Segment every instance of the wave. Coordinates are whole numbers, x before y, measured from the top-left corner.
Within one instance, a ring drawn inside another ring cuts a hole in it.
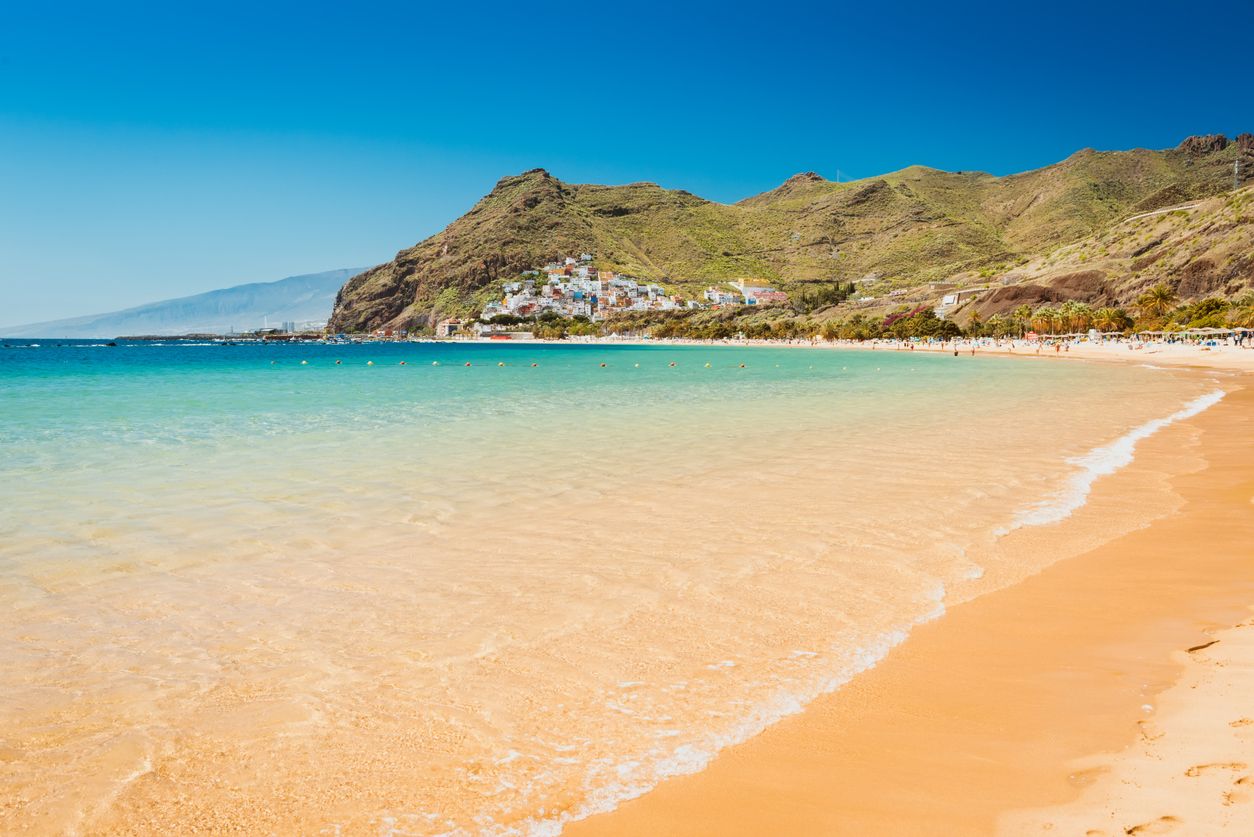
[[[662,782],[673,777],[700,772],[725,748],[750,740],[785,717],[802,712],[812,700],[841,688],[858,674],[874,667],[895,647],[906,640],[912,628],[938,618],[945,613],[945,591],[942,584],[930,594],[935,607],[896,630],[892,630],[857,648],[847,665],[803,689],[781,691],[773,699],[758,706],[729,729],[671,749],[659,748],[595,766],[585,778],[586,796],[580,805],[555,817],[537,817],[510,828],[488,825],[480,833],[487,835],[525,835],[529,837],[557,837],[568,823],[613,810],[624,802],[647,793]],[[1086,503],[1093,485],[1100,477],[1114,473],[1132,463],[1137,443],[1171,424],[1197,415],[1220,401],[1228,393],[1220,388],[1193,399],[1172,414],[1146,422],[1114,440],[1067,461],[1077,469],[1058,492],[1020,512],[1010,526],[997,532],[999,536],[1022,527],[1045,525],[1064,520]],[[983,576],[983,568],[971,563],[963,577],[974,580]]]
[[[590,791],[580,806],[555,817],[531,819],[517,827],[503,828],[489,826],[480,832],[486,835],[525,835],[529,837],[558,837],[566,824],[611,811],[624,802],[644,795],[666,779],[702,771],[724,749],[747,741],[787,717],[801,712],[814,700],[839,689],[859,674],[872,668],[886,657],[893,648],[905,641],[913,628],[939,618],[945,614],[945,587],[939,583],[927,596],[935,603],[930,611],[911,620],[906,626],[889,631],[855,649],[849,663],[801,691],[781,691],[774,699],[759,706],[725,732],[709,735],[698,742],[684,744],[670,751],[660,749],[628,757],[612,765],[602,764],[585,778]],[[605,783],[607,775],[615,778]]]
[[[1214,390],[1189,402],[1181,409],[1167,416],[1146,422],[1110,443],[1094,448],[1085,454],[1068,460],[1069,464],[1076,465],[1078,469],[1058,492],[1020,512],[1009,526],[995,532],[1000,537],[1021,527],[1046,525],[1061,522],[1086,503],[1094,483],[1101,477],[1114,473],[1132,462],[1137,443],[1176,422],[1196,416],[1220,401],[1227,393],[1223,390]]]

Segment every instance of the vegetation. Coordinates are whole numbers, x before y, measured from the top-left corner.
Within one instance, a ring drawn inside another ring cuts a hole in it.
[[[472,316],[508,279],[557,256],[592,252],[596,266],[660,283],[678,294],[695,297],[705,285],[739,279],[770,282],[791,295],[794,318],[850,319],[861,312],[869,322],[891,311],[853,312],[853,282],[870,274],[893,277],[897,289],[926,291],[926,283],[960,277],[993,279],[1014,272],[1043,276],[1081,263],[1111,276],[1114,302],[1126,305],[1156,277],[1168,282],[1184,298],[1232,294],[1254,285],[1253,234],[1248,201],[1228,199],[1234,157],[1246,153],[1234,143],[1214,152],[1188,147],[1164,151],[1080,152],[1053,166],[1002,178],[975,172],[949,173],[918,166],[863,181],[833,183],[811,173],[795,176],[775,189],[729,206],[645,183],[620,186],[568,185],[539,169],[504,179],[466,214],[439,233],[347,282],[337,301],[331,327],[350,332],[386,327],[420,330],[447,316]],[[1213,195],[1220,206],[1134,218],[1139,213]],[[1003,313],[994,327],[1014,328],[1015,318]]]
[[[599,325],[590,323],[582,331],[566,333],[596,333],[638,337],[704,339],[873,339],[878,338],[919,339],[985,336],[1003,338],[1020,338],[1032,331],[1042,335],[1084,334],[1093,329],[1104,334],[1130,334],[1146,330],[1171,332],[1208,327],[1254,327],[1254,291],[1232,302],[1214,296],[1172,308],[1163,313],[1136,318],[1123,307],[1095,307],[1070,300],[1059,305],[1021,306],[1009,314],[997,314],[984,321],[976,316],[964,329],[952,320],[940,319],[929,306],[901,307],[884,318],[856,312],[845,319],[800,317],[785,309],[759,310],[744,308],[643,313],[619,315]]]
[[[834,283],[812,289],[804,286],[794,297],[794,307],[800,313],[809,313],[842,303],[854,295],[856,288],[854,281],[845,283]]]
[[[1152,287],[1138,298],[1136,303],[1143,316],[1161,318],[1169,311],[1178,300],[1178,296],[1175,290],[1163,283],[1159,283]]]

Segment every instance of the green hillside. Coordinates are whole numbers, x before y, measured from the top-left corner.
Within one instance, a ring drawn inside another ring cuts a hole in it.
[[[590,252],[597,266],[658,282],[679,293],[695,295],[709,283],[746,278],[765,280],[795,294],[812,282],[865,280],[881,294],[896,288],[923,299],[927,283],[944,280],[962,284],[1016,271],[1042,277],[1064,264],[1061,248],[1094,239],[1134,214],[1220,194],[1232,189],[1234,161],[1243,160],[1246,172],[1254,172],[1254,136],[1245,133],[1232,142],[1218,136],[1192,137],[1173,150],[1080,151],[1058,164],[1002,178],[979,172],[947,172],[916,166],[875,178],[837,184],[812,173],[798,174],[775,189],[728,206],[648,183],[611,186],[565,184],[539,168],[503,180],[467,213],[439,233],[349,281],[339,293],[332,327],[351,332],[383,327],[423,329],[445,315],[471,313],[499,292],[499,284],[558,256]],[[1108,269],[1129,271],[1130,263]],[[1169,274],[1152,277],[1175,282]]]

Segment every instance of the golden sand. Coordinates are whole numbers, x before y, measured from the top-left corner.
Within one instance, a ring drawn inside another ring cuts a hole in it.
[[[266,481],[239,480],[238,440],[209,449],[170,445],[115,467],[106,485],[91,468],[41,469],[7,505],[13,516],[35,522],[0,547],[15,559],[0,594],[0,833],[543,833],[692,769],[872,665],[916,623],[1176,511],[1169,477],[1204,465],[1193,444],[1142,448],[1128,479],[1112,478],[1062,525],[1025,525],[1000,538],[994,534],[1036,503],[1074,499],[1075,459],[1229,385],[1232,376],[1124,368],[896,356],[882,364],[902,384],[884,395],[878,359],[838,388],[782,389],[768,379],[728,391],[742,396],[617,412],[633,444],[564,445],[604,419],[603,407],[562,402],[543,414],[548,434],[514,450],[505,418],[443,424],[451,456],[426,460],[410,425],[343,427],[250,440],[253,460],[289,463]],[[943,707],[946,676],[924,668],[901,688],[929,686]],[[908,749],[889,727],[865,743]],[[824,740],[844,748],[846,723],[838,717]],[[819,354],[805,360],[838,368],[850,359]],[[1177,425],[1170,438],[1192,440],[1198,424]]]
[[[565,832],[574,835],[942,834],[1031,833],[1076,834],[1211,833],[1223,827],[1254,834],[1254,708],[1249,691],[1254,650],[1248,606],[1254,599],[1254,391],[1235,391],[1219,405],[1144,442],[1133,465],[1098,484],[1091,503],[1139,491],[1183,451],[1199,457],[1199,467],[1170,480],[1182,504],[1176,513],[1012,586],[953,608],[943,619],[920,627],[877,667],[745,744],[725,750],[704,772],[672,780],[612,813],[576,823]]]

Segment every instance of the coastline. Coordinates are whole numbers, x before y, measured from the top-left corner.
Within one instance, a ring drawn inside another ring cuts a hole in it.
[[[1142,833],[1183,823],[1206,830],[1234,821],[1254,825],[1254,785],[1242,765],[1254,762],[1254,724],[1238,723],[1250,713],[1216,668],[1238,673],[1254,664],[1254,642],[1217,633],[1229,658],[1220,666],[1198,652],[1219,630],[1248,631],[1254,576],[1245,565],[1254,524],[1250,516],[1254,393],[1235,379],[1224,401],[1143,441],[1132,464],[1094,486],[1093,505],[1133,498],[1168,472],[1178,511],[1019,582],[952,607],[943,618],[919,627],[879,665],[748,742],[725,750],[701,772],[673,779],[614,810],[568,825],[566,834],[957,833],[1060,833]],[[1128,791],[1133,777],[1213,751],[1202,763],[1177,766],[1185,781]],[[1197,351],[1172,354],[1177,363],[1233,368]],[[1214,730],[1199,734],[1198,716],[1215,719]],[[1181,468],[1182,450],[1193,465]]]
[[[1254,350],[1229,346],[1208,347],[1189,344],[1145,343],[1138,349],[1124,343],[1107,343],[1097,344],[1085,342],[1049,345],[1038,345],[1025,341],[1006,340],[994,342],[979,339],[975,341],[962,340],[946,345],[915,344],[915,351],[950,354],[957,350],[960,355],[970,355],[973,348],[976,355],[992,355],[1033,359],[1068,359],[1141,364],[1150,366],[1193,367],[1233,371],[1254,371]],[[848,349],[868,351],[911,351],[910,344],[898,341],[864,341],[818,344],[823,348]]]
[[[488,340],[435,339],[423,342],[476,345],[651,346],[678,346],[724,348],[781,348],[881,352],[920,352],[968,357],[993,356],[1040,360],[1083,360],[1182,368],[1201,368],[1234,372],[1254,372],[1254,349],[1231,346],[1208,347],[1191,344],[1146,343],[1142,344],[1077,342],[1065,344],[1038,345],[1024,340],[960,339],[941,344],[916,343],[894,340],[843,340],[820,342],[805,340],[699,340],[683,338],[652,339],[603,337],[554,340],[534,338],[501,342]]]

